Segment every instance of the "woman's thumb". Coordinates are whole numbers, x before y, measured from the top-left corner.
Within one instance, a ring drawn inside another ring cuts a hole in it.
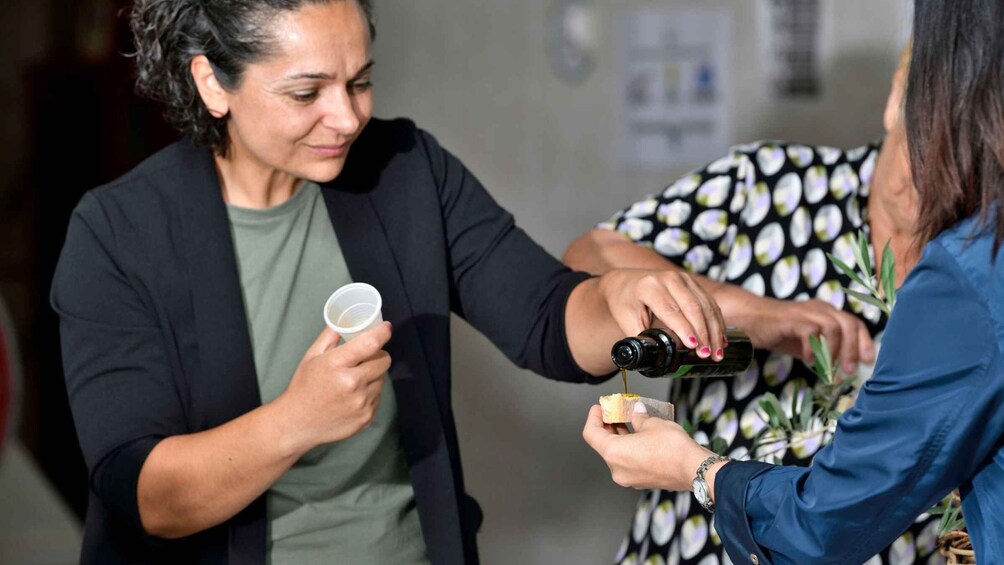
[[[637,431],[644,423],[650,417],[648,414],[647,407],[641,402],[639,401],[634,404],[632,417],[631,421],[633,429]]]

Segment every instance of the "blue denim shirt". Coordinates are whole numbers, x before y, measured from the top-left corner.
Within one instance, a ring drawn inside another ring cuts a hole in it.
[[[863,563],[899,535],[921,514],[958,486],[963,498],[963,511],[980,565],[1004,564],[1004,288],[1004,250],[991,262],[992,233],[968,239],[975,223],[970,218],[928,243],[921,259],[900,288],[896,306],[887,327],[873,376],[865,383],[854,407],[841,416],[833,443],[819,452],[810,468],[782,467],[749,461],[726,464],[716,476],[716,528],[733,562],[766,564]]]

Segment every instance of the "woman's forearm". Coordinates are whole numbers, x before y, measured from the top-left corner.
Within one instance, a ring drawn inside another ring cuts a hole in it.
[[[615,269],[647,269],[686,272],[683,268],[670,261],[650,248],[636,243],[620,232],[602,229],[593,229],[576,239],[567,249],[562,259],[565,264],[573,269],[601,275]],[[702,287],[718,304],[726,321],[731,325],[743,327],[751,311],[750,304],[763,298],[747,291],[736,285],[716,281],[702,275],[690,273],[690,277]]]
[[[141,469],[137,489],[139,511],[143,527],[150,535],[170,539],[191,535],[219,524],[234,516],[267,490],[302,454],[312,447],[284,415],[283,399],[274,401],[220,426],[203,432],[165,438],[152,451]]]
[[[610,313],[609,305],[600,292],[598,277],[581,282],[572,292],[568,300],[565,313],[566,335],[573,358],[584,371],[597,376],[607,374],[615,369],[609,353],[611,346],[618,340],[624,337],[624,333]]]
[[[604,229],[593,229],[579,237],[568,246],[562,259],[566,265],[575,270],[601,275],[613,269],[624,268],[670,270],[682,271],[681,268],[649,248],[634,242],[622,233]]]
[[[326,327],[307,351],[285,391],[273,401],[211,430],[164,439],[151,451],[140,472],[137,489],[139,512],[144,529],[153,536],[168,538],[184,537],[217,525],[236,515],[264,492],[307,451],[318,445],[342,440],[354,435],[370,423],[375,415],[391,360],[383,348],[392,336],[391,324],[385,322],[355,337],[351,342],[338,346],[339,335]]]
[[[638,244],[620,232],[602,229],[593,229],[578,238],[570,244],[562,258],[563,262],[572,269],[600,275],[615,269],[636,269],[667,270],[677,272],[687,272],[683,268],[648,247]],[[721,304],[724,298],[750,298],[755,296],[734,285],[716,281],[702,275],[689,273],[690,277]]]

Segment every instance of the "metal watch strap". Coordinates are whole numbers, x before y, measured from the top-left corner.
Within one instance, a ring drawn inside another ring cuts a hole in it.
[[[696,480],[703,483],[704,487],[708,492],[708,496],[707,503],[702,505],[708,512],[714,512],[715,506],[709,489],[705,479],[705,475],[708,469],[715,463],[723,461],[728,462],[734,460],[730,457],[717,455],[708,456],[699,466],[696,475]]]

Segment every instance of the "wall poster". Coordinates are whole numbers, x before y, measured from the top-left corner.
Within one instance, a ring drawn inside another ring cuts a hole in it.
[[[699,8],[650,5],[625,9],[618,15],[615,40],[619,106],[617,142],[620,159],[625,165],[664,168],[676,165],[694,166],[717,157],[731,142],[729,114],[732,96],[730,58],[733,42],[733,12],[718,8]]]

